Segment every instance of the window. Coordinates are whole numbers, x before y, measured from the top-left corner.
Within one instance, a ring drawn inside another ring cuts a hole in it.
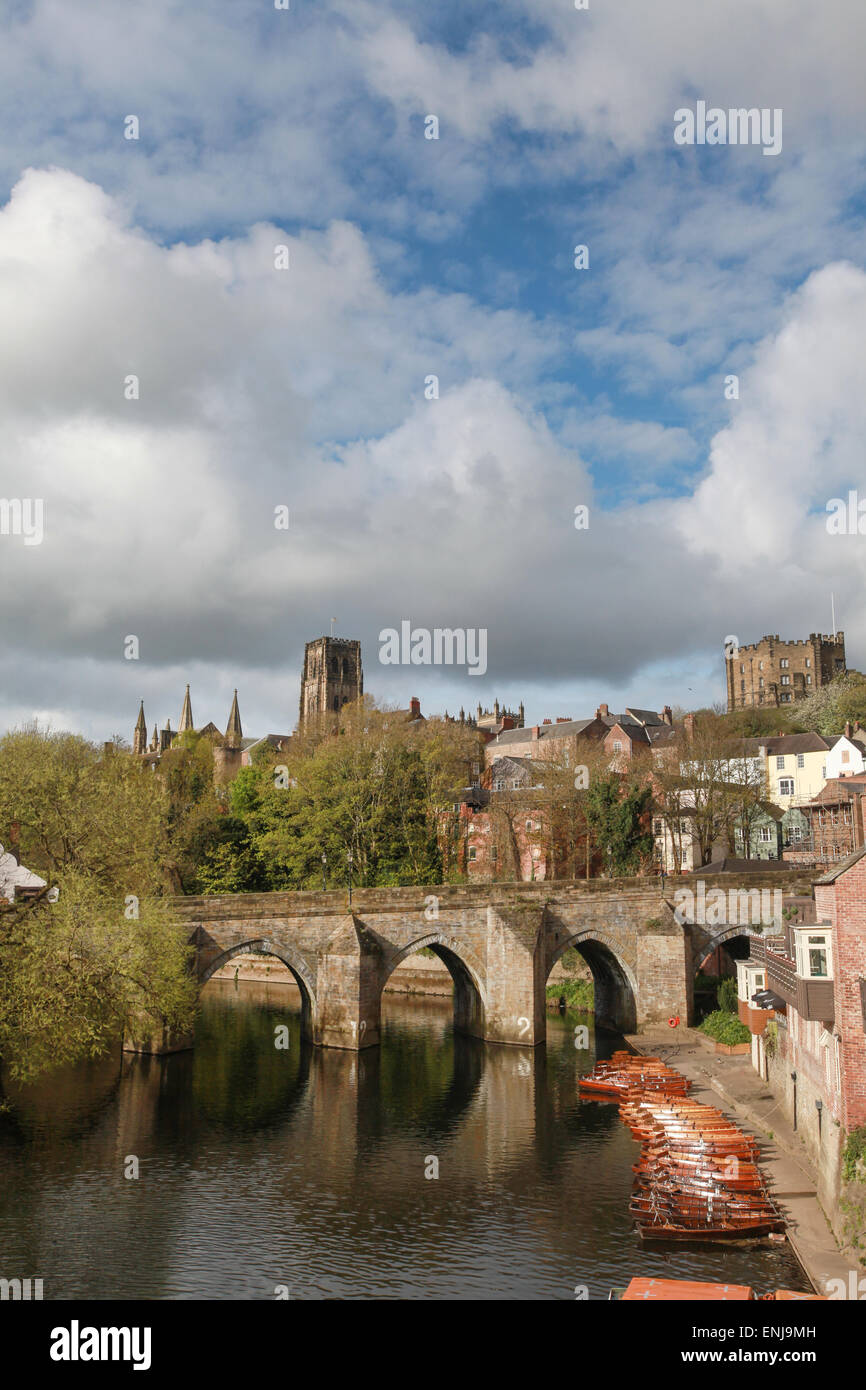
[[[740,664],[740,671],[741,675],[745,673],[745,668],[744,664]]]
[[[762,659],[758,664],[758,669],[762,671],[764,667],[764,663]]]
[[[760,829],[760,840],[764,843],[771,843],[771,827],[767,826],[762,826]]]
[[[745,681],[741,679],[741,692],[745,692]]]
[[[785,669],[789,668],[789,660],[784,658],[780,660],[780,668]]]
[[[793,843],[800,842],[804,837],[804,831],[802,825],[792,825],[789,829],[789,840]]]
[[[811,662],[810,658],[806,658],[805,661],[805,666],[808,670],[811,666]]]
[[[656,835],[662,835],[662,820],[657,818],[653,820],[653,833]]]
[[[614,755],[615,754],[620,754],[622,751],[622,745],[621,741],[615,740],[612,745]]]
[[[804,768],[805,762],[805,754],[797,754],[797,768]]]
[[[794,795],[794,779],[790,778],[783,778],[779,780],[779,796],[784,797],[789,797]]]
[[[800,977],[807,979],[823,979],[827,980],[832,978],[832,957],[829,932],[824,932],[812,927],[794,930],[797,973]]]
[[[780,696],[780,703],[791,702],[791,693],[782,693]]]
[[[763,677],[759,677],[759,688],[763,688],[764,684],[764,679]]]
[[[533,824],[531,820],[527,820],[525,823],[525,830],[530,833],[533,829]]]
[[[683,847],[681,853],[681,867],[688,867],[689,851],[688,847]]]
[[[785,765],[785,759],[784,755],[776,756],[776,766],[777,770],[784,769]]]
[[[505,783],[504,779],[499,778],[494,781],[493,788],[496,791],[503,791],[505,788]]]
[[[498,859],[498,849],[495,845],[491,849],[491,862],[496,863]]]
[[[468,853],[468,857],[469,861],[476,861],[476,847],[470,847]]]
[[[790,685],[790,677],[787,675],[783,675],[781,678],[781,685]]]
[[[511,785],[513,790],[517,790],[521,787],[520,779],[513,779]]]
[[[806,683],[807,685],[811,685],[812,681],[812,679],[811,675],[807,675],[806,678]]]

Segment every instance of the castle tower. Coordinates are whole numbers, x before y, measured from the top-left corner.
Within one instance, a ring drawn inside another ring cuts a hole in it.
[[[298,729],[313,726],[338,713],[345,704],[358,700],[363,694],[363,676],[360,641],[348,639],[323,636],[306,644],[300,694]]]
[[[181,733],[194,730],[193,716],[192,715],[189,684],[187,684],[183,704],[178,732]]]
[[[147,730],[143,707],[143,701],[142,699],[134,732],[133,745],[133,754],[144,754],[147,750]]]

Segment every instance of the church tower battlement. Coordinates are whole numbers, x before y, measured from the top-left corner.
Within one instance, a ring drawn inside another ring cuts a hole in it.
[[[358,700],[363,694],[363,675],[360,640],[323,636],[306,644],[301,682],[298,730],[314,726],[339,712],[345,704]]]

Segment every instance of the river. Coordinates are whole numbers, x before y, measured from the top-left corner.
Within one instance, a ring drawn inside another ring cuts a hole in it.
[[[301,1046],[298,994],[284,985],[212,983],[204,991],[194,1050],[162,1059],[120,1053],[63,1070],[22,1091],[6,1090],[14,1109],[0,1120],[0,1277],[43,1278],[45,1299],[256,1299],[389,1298],[464,1299],[600,1299],[638,1274],[750,1283],[759,1291],[809,1287],[789,1248],[641,1247],[627,1211],[638,1147],[612,1104],[579,1102],[577,1078],[623,1042],[613,1034],[593,1034],[591,1017],[551,1014],[546,1049],[492,1046],[453,1034],[449,1000],[385,994],[382,1045],[359,1054]],[[575,1049],[575,1026],[590,1024],[590,1050]]]

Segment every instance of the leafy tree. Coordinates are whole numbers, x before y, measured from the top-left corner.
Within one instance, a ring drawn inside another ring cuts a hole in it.
[[[586,801],[586,814],[592,841],[602,853],[611,876],[627,876],[637,873],[652,855],[654,843],[649,818],[652,799],[652,789],[635,778],[609,771],[591,782]]]
[[[798,717],[805,727],[825,736],[842,733],[846,721],[866,723],[866,680],[857,672],[849,672],[838,676],[828,685],[820,687],[810,696],[797,705]]]
[[[48,890],[36,898],[0,907],[0,1056],[13,1077],[29,1080],[53,1066],[100,1053],[122,1028],[145,1023],[183,1030],[190,1024],[197,989],[188,971],[187,931],[173,922],[168,903],[160,896],[165,866],[167,802],[162,784],[147,767],[117,751],[107,753],[72,734],[54,734],[34,726],[0,738],[0,831],[6,837],[11,820],[20,822],[22,860],[60,890],[56,901],[50,901]]]

